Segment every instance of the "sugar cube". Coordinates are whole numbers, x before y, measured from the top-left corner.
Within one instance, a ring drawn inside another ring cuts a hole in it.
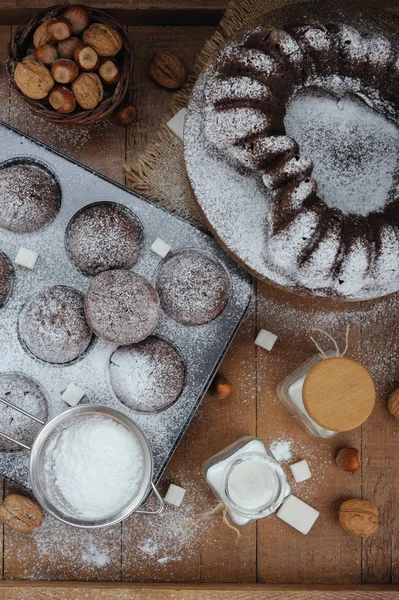
[[[157,238],[154,242],[151,247],[151,250],[162,258],[165,258],[171,249],[171,247],[165,242],[161,239]]]
[[[33,270],[35,268],[38,257],[38,253],[29,249],[22,247],[20,247],[17,254],[15,259],[15,263],[20,266]]]
[[[186,490],[174,484],[170,484],[165,499],[166,502],[175,506],[180,507],[186,492]]]
[[[261,329],[258,334],[255,340],[255,344],[269,351],[271,351],[277,339],[278,339],[276,335],[266,330],[262,329]]]
[[[306,460],[302,460],[290,466],[291,471],[296,482],[303,482],[311,477],[311,472],[309,468],[308,462]]]
[[[319,516],[319,512],[296,497],[291,494],[284,502],[277,513],[277,517],[293,527],[306,536]]]
[[[61,395],[62,399],[69,405],[72,407],[75,407],[85,395],[85,391],[83,390],[74,383],[70,383],[63,393]]]
[[[174,115],[172,119],[167,122],[167,127],[178,137],[183,141],[184,124],[186,112],[186,108],[184,108]]]

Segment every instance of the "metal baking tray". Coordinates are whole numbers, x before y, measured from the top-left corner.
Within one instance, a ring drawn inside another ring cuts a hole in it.
[[[243,319],[251,297],[251,277],[226,254],[209,234],[80,164],[73,161],[0,122],[0,166],[5,160],[25,158],[37,161],[52,171],[61,186],[61,208],[54,220],[40,231],[30,234],[18,234],[0,229],[0,251],[4,252],[13,264],[18,249],[22,246],[39,252],[39,259],[35,269],[31,271],[14,265],[14,286],[12,295],[0,311],[0,373],[15,372],[31,377],[41,386],[47,395],[49,418],[68,408],[60,395],[72,381],[87,392],[82,402],[95,403],[115,408],[130,416],[142,429],[147,436],[152,448],[154,457],[154,480],[159,479],[195,413],[232,341]],[[73,216],[87,205],[103,201],[118,203],[131,210],[143,225],[144,242],[140,257],[133,269],[152,283],[162,259],[150,250],[152,244],[158,236],[172,247],[172,251],[191,248],[206,251],[225,267],[230,281],[230,294],[227,306],[219,316],[208,324],[197,326],[182,326],[163,313],[154,334],[172,343],[178,350],[185,363],[186,377],[184,389],[175,404],[160,413],[138,413],[125,406],[114,395],[107,375],[109,358],[117,346],[97,339],[88,352],[71,364],[57,365],[42,362],[28,353],[19,342],[17,325],[19,313],[29,298],[43,287],[59,284],[72,287],[85,293],[91,280],[80,272],[70,260],[65,242],[66,229]],[[29,455],[25,450],[0,452],[0,474],[30,488],[28,471]]]

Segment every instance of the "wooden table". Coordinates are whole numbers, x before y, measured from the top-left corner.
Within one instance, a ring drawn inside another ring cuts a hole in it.
[[[399,296],[369,304],[345,306],[295,297],[259,283],[254,285],[254,299],[247,317],[223,365],[222,373],[233,383],[234,393],[226,401],[218,401],[207,395],[168,468],[160,486],[163,492],[172,481],[188,489],[182,509],[168,508],[163,518],[135,517],[105,531],[90,534],[57,525],[49,516],[35,536],[23,536],[6,528],[0,548],[3,579],[51,580],[109,582],[98,589],[78,589],[78,584],[68,584],[54,591],[52,583],[25,587],[17,582],[0,585],[0,599],[46,598],[133,599],[284,598],[391,598],[397,595],[397,587],[357,589],[356,584],[393,584],[399,582],[399,424],[386,411],[386,397],[398,385]],[[164,112],[171,103],[172,94],[156,86],[148,76],[148,64],[154,49],[168,48],[183,56],[188,66],[193,64],[195,57],[213,31],[225,0],[202,0],[192,5],[186,0],[141,0],[134,2],[112,0],[106,5],[129,23],[128,30],[134,45],[136,61],[131,96],[138,109],[138,122],[124,129],[111,121],[88,130],[73,131],[56,128],[32,116],[7,83],[3,64],[0,75],[0,118],[23,131],[120,183],[126,182],[122,163],[135,161],[156,132]],[[313,475],[311,481],[294,486],[294,493],[322,512],[310,535],[304,537],[273,516],[244,528],[238,544],[234,533],[217,517],[200,518],[215,502],[200,473],[203,461],[244,434],[257,435],[269,443],[275,440],[291,441],[292,459],[308,459]],[[276,398],[276,384],[315,351],[309,336],[312,327],[322,327],[343,343],[345,323],[351,323],[349,354],[371,370],[377,386],[378,402],[372,417],[362,428],[326,442],[307,435]],[[382,524],[376,534],[368,540],[352,537],[337,526],[337,508],[342,500],[351,497],[362,497],[379,506]],[[52,4],[46,0],[2,0],[0,7],[0,56],[3,63],[13,24],[33,9]],[[346,444],[360,448],[363,468],[355,476],[340,471],[333,460],[338,449]],[[276,333],[280,337],[272,353],[256,348],[253,341],[261,326]],[[176,582],[160,589],[140,585],[124,591],[114,585],[118,582]],[[4,495],[16,489],[15,485],[3,482]],[[104,8],[104,2],[92,0],[87,3]],[[193,583],[210,584],[194,591]],[[398,7],[398,3],[384,0],[387,7]]]

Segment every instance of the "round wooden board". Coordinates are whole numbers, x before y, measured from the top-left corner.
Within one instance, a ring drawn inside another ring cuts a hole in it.
[[[269,12],[260,22],[265,25],[277,27],[283,27],[285,24],[305,19],[320,21],[326,20],[333,14],[339,13],[346,16],[348,23],[355,23],[359,13],[376,24],[388,27],[396,38],[399,31],[399,17],[395,14],[366,5],[367,0],[349,3],[342,0],[307,0],[309,1],[289,5],[284,8]],[[316,294],[300,286],[292,287],[280,284],[268,277],[257,269],[252,267],[248,262],[230,243],[219,226],[209,218],[201,200],[200,194],[196,193],[190,177],[186,161],[186,167],[193,197],[200,209],[208,229],[223,248],[235,261],[257,279],[282,291],[308,298],[313,298],[328,302],[333,310],[342,307],[342,303],[356,306],[360,304],[364,307],[378,301],[391,297],[399,292],[394,292],[375,298],[357,299],[335,294]],[[186,118],[186,124],[190,114],[190,104]],[[242,30],[234,37],[238,37],[242,34]]]

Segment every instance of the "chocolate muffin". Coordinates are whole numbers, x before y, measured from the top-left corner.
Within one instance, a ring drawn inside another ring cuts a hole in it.
[[[7,163],[0,168],[0,227],[16,233],[30,233],[41,229],[55,217],[60,207],[61,195],[59,186],[54,176],[44,167],[34,162],[14,161],[11,163]]]
[[[157,412],[165,409],[172,405],[178,398],[184,385],[185,375],[185,368],[182,359],[173,347],[164,340],[154,337],[150,337],[137,344],[120,347],[112,354],[110,361],[110,378],[112,387],[117,398],[128,407],[139,412]]]
[[[153,332],[158,322],[160,309],[158,295],[150,283],[136,273],[126,270],[113,270],[101,273],[94,277],[85,297],[85,312],[88,324],[97,335],[104,340],[122,345],[136,343],[144,339]]]
[[[76,359],[86,351],[92,339],[92,333],[86,321],[84,311],[84,295],[75,289],[64,286],[58,285],[40,290],[28,303],[24,308],[20,316],[19,325],[20,338],[32,354],[38,358],[49,363],[60,364],[68,363]]]
[[[8,298],[12,288],[13,280],[13,275],[12,268],[5,254],[0,252],[0,309],[2,305],[3,306]]]
[[[200,325],[211,321],[221,313],[227,304],[229,292],[229,283],[227,274],[222,266],[204,253],[196,250],[183,250],[172,254],[162,265],[158,273],[156,284],[162,307],[166,314],[178,322],[187,325]]]
[[[95,275],[103,271],[114,269],[129,269],[137,262],[142,246],[142,230],[138,223],[123,208],[111,203],[102,203],[89,206],[75,216],[70,225],[67,236],[67,244],[72,261],[85,275]]]
[[[0,375],[0,397],[12,404],[24,410],[40,419],[41,421],[46,422],[48,417],[48,407],[46,397],[37,383],[33,380],[23,375],[15,373],[5,373]],[[1,431],[19,441],[30,446],[41,428],[40,424],[25,416],[0,402],[0,415]],[[4,438],[0,437],[0,451],[8,451],[21,450],[21,447]]]

